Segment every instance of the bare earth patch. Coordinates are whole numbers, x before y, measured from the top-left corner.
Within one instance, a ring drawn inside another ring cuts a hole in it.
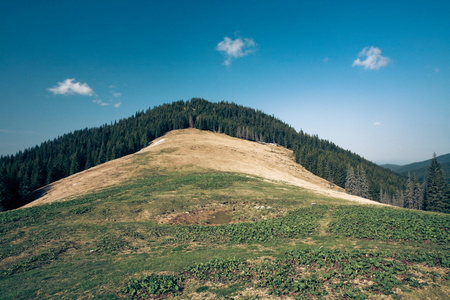
[[[232,221],[231,216],[226,210],[207,209],[209,210],[198,210],[188,211],[181,213],[168,215],[164,217],[160,218],[159,223],[162,224],[190,225],[196,224],[199,225],[219,225],[219,223],[223,224],[229,223]],[[224,220],[223,222],[215,222],[218,214],[223,215],[230,216],[228,220]]]
[[[151,145],[134,154],[129,155],[103,164],[73,175],[51,184],[38,190],[39,197],[25,207],[66,200],[126,181],[144,170],[163,170],[170,171],[208,169],[218,171],[241,173],[264,178],[273,181],[278,181],[301,187],[323,195],[368,204],[383,205],[378,202],[347,194],[341,188],[336,186],[330,187],[329,182],[313,174],[295,162],[292,151],[280,146],[258,143],[231,137],[227,135],[194,129],[185,129],[172,131],[153,141]]]

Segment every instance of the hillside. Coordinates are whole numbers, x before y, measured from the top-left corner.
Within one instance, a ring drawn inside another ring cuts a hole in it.
[[[297,299],[447,299],[450,294],[450,215],[425,212],[364,203],[380,204],[345,194],[342,190],[296,164],[292,151],[280,146],[248,141],[223,134],[195,129],[185,129],[168,132],[137,153],[113,160],[57,181],[38,191],[41,197],[22,208],[0,213],[0,299]]]
[[[214,171],[240,173],[260,177],[268,180],[279,181],[295,185],[320,194],[348,200],[371,204],[381,204],[381,203],[346,194],[343,189],[311,173],[295,162],[293,152],[281,146],[253,142],[227,136],[228,135],[193,129],[171,131],[162,137],[155,140],[147,147],[136,153],[103,164],[60,180],[40,189],[36,193],[40,197],[24,207],[28,207],[68,199],[95,191],[102,188],[122,183],[140,172],[157,169],[162,169],[166,171],[194,171],[200,168]]]
[[[295,161],[314,174],[334,183],[341,188],[345,186],[348,167],[364,169],[369,187],[369,199],[380,200],[382,190],[384,200],[405,189],[406,180],[402,177],[330,142],[294,129],[276,118],[257,110],[226,102],[214,103],[195,98],[188,101],[179,101],[159,106],[140,112],[126,119],[96,128],[88,128],[63,135],[51,141],[47,141],[38,146],[22,151],[16,154],[0,158],[0,210],[7,210],[19,207],[31,201],[34,190],[68,176],[101,164],[136,152],[146,147],[149,142],[172,130],[194,127],[198,129],[225,133],[229,136],[252,141],[275,143],[293,151]]]
[[[414,173],[420,181],[425,182],[428,177],[428,170],[431,164],[431,159],[420,162],[418,162],[400,166],[398,165],[383,165],[383,167],[387,168],[405,177],[408,177],[409,172],[413,177]],[[450,153],[445,155],[437,156],[436,158],[445,174],[448,182],[450,185]]]

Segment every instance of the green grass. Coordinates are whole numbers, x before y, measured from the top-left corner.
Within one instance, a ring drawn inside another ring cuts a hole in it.
[[[340,207],[334,213],[336,218],[330,226],[332,232],[336,235],[349,236],[361,238],[391,241],[407,241],[430,242],[445,245],[450,245],[450,216],[425,213],[423,212],[419,213],[415,211],[409,210],[386,208],[382,208],[374,210],[361,207]]]
[[[270,294],[274,296],[290,295],[299,299],[329,297],[362,299],[383,295],[393,298],[399,296],[420,299],[425,293],[435,295],[433,299],[446,299],[450,290],[450,270],[449,243],[450,219],[448,215],[389,208],[350,205],[346,202],[313,194],[300,188],[236,174],[207,172],[182,172],[144,177],[69,201],[0,213],[0,299],[26,299],[35,298],[58,299],[104,299],[164,297],[185,299],[201,293],[211,298],[255,298]],[[229,211],[238,223],[215,226],[157,224],[159,218],[189,211],[218,208]],[[271,209],[255,209],[262,205]]]

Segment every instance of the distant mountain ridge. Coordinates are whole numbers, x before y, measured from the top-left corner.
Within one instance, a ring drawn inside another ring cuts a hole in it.
[[[417,162],[405,165],[400,165],[388,164],[380,165],[383,167],[391,170],[405,177],[407,177],[409,173],[413,176],[416,175],[418,179],[422,181],[426,181],[428,176],[428,168],[430,167],[432,158],[431,159],[419,162]],[[450,153],[444,155],[438,156],[436,158],[445,174],[447,180],[450,184]]]

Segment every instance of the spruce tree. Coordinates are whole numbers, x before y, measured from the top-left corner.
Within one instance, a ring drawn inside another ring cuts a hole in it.
[[[406,188],[404,196],[404,207],[407,208],[413,208],[414,199],[415,189],[415,185],[410,173],[408,173],[408,179]]]
[[[31,175],[30,182],[30,186],[33,190],[38,188],[42,186],[44,182],[45,178],[44,179],[43,167],[37,159],[35,163],[34,163]]]
[[[418,210],[422,209],[423,205],[424,195],[424,184],[420,183],[415,173],[413,181],[415,189],[414,190],[413,204],[413,208]]]
[[[400,207],[403,207],[404,205],[404,195],[402,191],[397,190],[397,191],[393,200],[393,205]]]
[[[78,152],[77,152],[73,154],[71,158],[70,169],[70,174],[74,174],[80,171],[81,169],[81,167],[79,161],[79,157]]]
[[[353,195],[356,191],[356,180],[354,171],[353,167],[349,166],[347,170],[347,175],[346,179],[345,188],[346,193]]]
[[[436,158],[436,154],[434,153],[431,164],[429,168],[428,175],[425,198],[424,209],[428,211],[450,212],[450,201],[448,193],[448,188],[444,173],[441,168],[441,167]]]
[[[327,162],[326,167],[326,173],[327,179],[329,183],[331,189],[334,185],[334,173],[332,168],[329,162],[328,164]]]
[[[4,211],[10,208],[7,186],[6,173],[4,170],[4,168],[0,168],[0,212],[3,211]]]
[[[362,165],[361,164],[358,168],[358,175],[357,179],[358,185],[358,196],[365,198],[369,198],[369,186],[367,182],[366,174]]]

